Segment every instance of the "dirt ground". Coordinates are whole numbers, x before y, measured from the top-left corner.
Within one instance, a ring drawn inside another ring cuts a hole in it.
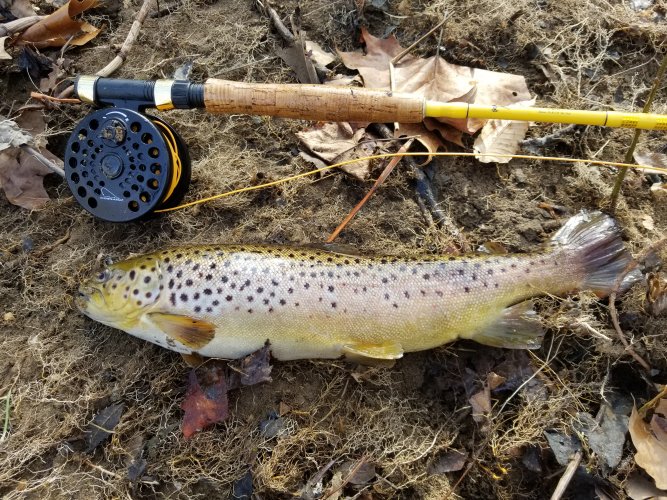
[[[655,369],[649,376],[624,351],[611,327],[607,304],[585,296],[543,301],[540,313],[550,327],[542,349],[527,354],[460,342],[427,352],[406,355],[392,368],[366,368],[339,361],[275,362],[272,382],[231,392],[230,419],[186,441],[180,433],[181,410],[189,369],[178,355],[84,318],[72,304],[79,281],[102,267],[102,262],[177,244],[213,242],[300,243],[322,242],[372,184],[335,173],[224,199],[143,222],[118,225],[97,220],[80,208],[57,176],[46,177],[51,203],[33,213],[12,205],[0,194],[0,397],[11,393],[7,437],[0,445],[0,493],[6,498],[228,498],[238,480],[251,478],[256,498],[334,498],[338,493],[355,498],[549,498],[563,472],[545,436],[545,430],[571,434],[582,411],[594,416],[612,393],[634,398],[639,405],[656,395],[652,383],[666,384],[665,318],[652,318],[643,310],[641,285],[619,304],[621,322],[636,349]],[[667,32],[663,2],[635,11],[630,1],[547,1],[303,0],[300,4],[306,36],[328,50],[359,50],[359,28],[366,25],[376,37],[394,33],[406,47],[450,13],[440,42],[442,55],[450,62],[523,75],[540,105],[591,109],[641,110],[661,59],[660,50]],[[584,165],[518,160],[507,165],[481,164],[469,158],[435,159],[429,169],[440,205],[475,248],[493,240],[512,252],[536,250],[566,219],[539,207],[540,202],[561,206],[569,214],[607,206],[615,172]],[[211,77],[258,82],[295,82],[293,73],[274,53],[283,42],[251,0],[183,1],[164,17],[148,19],[128,59],[114,77],[153,79],[169,77],[186,61],[194,61],[192,81]],[[183,136],[193,158],[193,180],[187,199],[195,199],[251,184],[261,177],[271,180],[313,168],[299,157],[295,133],[310,124],[297,120],[208,115],[200,111],[175,111],[162,114]],[[413,180],[400,166],[338,239],[369,253],[419,254],[449,251],[456,238],[424,217],[415,200]],[[629,246],[636,254],[661,237],[667,226],[667,210],[652,198],[645,175],[629,172],[617,214]],[[610,469],[588,446],[565,498],[623,498],[626,479],[637,469],[628,439],[620,464]],[[119,11],[91,15],[91,23],[106,25],[104,33],[87,46],[71,50],[72,74],[94,72],[113,58],[140,5],[132,1]],[[568,134],[540,154],[621,161],[634,132],[590,127]],[[59,156],[75,123],[90,110],[85,106],[65,106],[47,111],[49,148]],[[25,76],[0,65],[0,114],[12,116],[34,89]],[[123,414],[110,440],[87,452],[86,433],[94,416],[115,402],[123,405]],[[505,376],[506,382],[491,393],[492,413],[479,421],[473,418],[470,397],[480,391],[490,371]],[[464,468],[453,472],[440,472],[450,449],[469,454]],[[337,482],[362,460],[369,475],[336,491]],[[642,148],[658,150],[665,145],[664,133],[646,132],[639,138]],[[439,38],[433,35],[415,49],[419,56],[435,54]],[[560,129],[559,125],[532,126],[528,134],[538,138]],[[652,110],[667,113],[667,99],[661,89]],[[283,17],[295,11],[296,1],[274,5]],[[582,323],[609,338],[595,336]],[[338,62],[335,71],[351,73]]]

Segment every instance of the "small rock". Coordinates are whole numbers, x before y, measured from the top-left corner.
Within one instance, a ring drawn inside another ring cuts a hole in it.
[[[11,312],[5,312],[3,316],[3,320],[6,322],[11,322],[15,321],[15,317],[13,313]]]

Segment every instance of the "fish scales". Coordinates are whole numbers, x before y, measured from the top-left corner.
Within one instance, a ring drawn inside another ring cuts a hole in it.
[[[112,310],[110,295],[118,306],[115,314],[96,314],[90,300],[81,309],[100,321],[178,352],[228,358],[243,357],[270,340],[273,354],[277,359],[332,358],[346,354],[372,358],[393,359],[407,352],[432,348],[459,338],[472,338],[493,345],[530,347],[540,330],[530,306],[522,303],[527,298],[547,294],[562,295],[582,288],[592,272],[588,261],[566,243],[555,242],[543,252],[508,256],[431,256],[415,258],[355,256],[309,248],[237,245],[209,245],[184,247],[152,253],[117,264],[101,279],[106,308]],[[613,246],[614,277],[618,266],[629,258],[624,249]],[[211,334],[203,341],[200,336],[203,329]],[[191,324],[180,321],[191,318]],[[533,333],[525,333],[529,325]]]

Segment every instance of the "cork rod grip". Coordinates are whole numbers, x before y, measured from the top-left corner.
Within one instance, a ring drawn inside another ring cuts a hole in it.
[[[210,79],[204,84],[204,104],[207,111],[214,113],[238,113],[324,121],[394,122],[413,123],[422,122],[424,114],[424,101],[422,97],[409,94],[352,87],[299,84],[261,84]]]

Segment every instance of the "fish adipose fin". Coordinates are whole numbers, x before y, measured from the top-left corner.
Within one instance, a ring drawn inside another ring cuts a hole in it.
[[[347,357],[349,356],[376,359],[389,360],[400,359],[403,355],[403,351],[402,346],[398,343],[389,341],[381,344],[371,344],[357,343],[344,345],[343,349]]]
[[[156,312],[148,314],[148,317],[169,337],[177,341],[188,348],[195,349],[199,349],[205,346],[213,339],[215,332],[215,326],[208,322],[191,318],[187,316]]]
[[[482,344],[495,347],[522,349],[535,349],[540,347],[544,331],[537,315],[533,308],[533,303],[530,299],[504,309],[499,320],[491,325],[481,332],[473,334],[470,338]]]
[[[633,261],[631,254],[625,247],[621,238],[621,231],[614,220],[609,216],[598,211],[591,212],[583,211],[568,220],[562,228],[551,238],[551,246],[559,248],[570,255],[574,255],[573,262],[582,266],[584,275],[580,289],[592,291],[601,298],[610,294],[614,288],[619,277]],[[621,285],[620,291],[625,291],[635,282],[642,277],[639,269],[635,269],[626,276]]]

